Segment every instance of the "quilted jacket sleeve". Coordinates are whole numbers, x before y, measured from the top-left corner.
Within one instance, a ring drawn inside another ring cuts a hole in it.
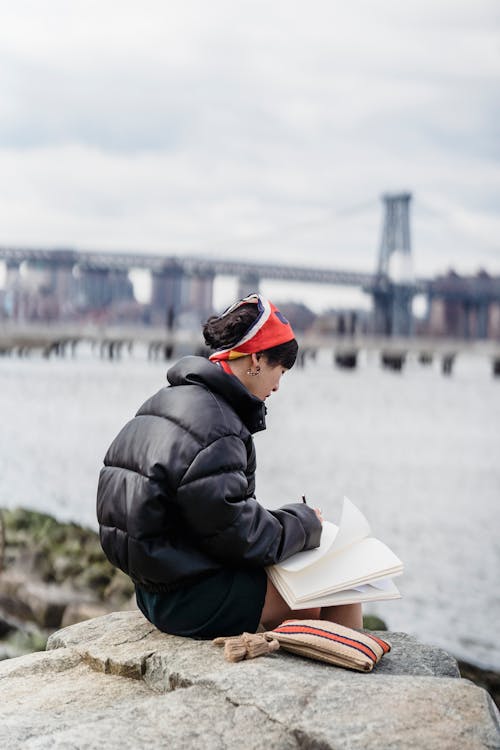
[[[178,488],[177,497],[180,512],[203,550],[216,560],[233,564],[241,563],[262,566],[271,565],[299,551],[319,546],[321,525],[312,509],[304,504],[292,504],[272,512],[268,511],[252,497],[246,497],[249,493],[248,482],[245,472],[247,461],[247,452],[244,442],[238,436],[230,435],[219,438],[199,452],[186,471]]]

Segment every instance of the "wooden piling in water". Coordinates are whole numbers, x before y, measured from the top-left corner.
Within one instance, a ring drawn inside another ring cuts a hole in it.
[[[406,352],[392,352],[382,351],[380,355],[382,367],[388,369],[396,371],[402,371],[404,364],[406,360]]]
[[[433,355],[431,352],[423,351],[421,352],[420,352],[418,356],[418,360],[421,365],[427,366],[432,364],[433,360]]]
[[[357,365],[358,352],[355,348],[351,350],[340,350],[334,352],[334,361],[336,366],[342,369],[355,369]]]
[[[453,366],[455,358],[455,352],[450,354],[443,355],[441,367],[443,375],[452,375]]]

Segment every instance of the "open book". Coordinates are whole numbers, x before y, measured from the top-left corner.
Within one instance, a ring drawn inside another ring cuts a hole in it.
[[[339,526],[324,520],[320,547],[316,549],[300,552],[280,563],[267,568],[267,574],[285,600],[292,609],[298,609],[400,598],[400,593],[391,579],[403,572],[403,563],[385,544],[371,536],[371,531],[366,519],[359,509],[345,497]]]

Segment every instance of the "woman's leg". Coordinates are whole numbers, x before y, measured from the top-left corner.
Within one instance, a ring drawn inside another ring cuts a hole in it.
[[[320,619],[327,620],[348,627],[356,629],[360,629],[363,627],[362,606],[361,604],[349,604],[347,605],[333,606],[321,608],[321,612]]]
[[[261,623],[267,631],[277,626],[287,619],[322,619],[353,628],[362,628],[362,610],[360,604],[345,605],[334,607],[315,608],[296,610],[291,609],[268,578],[266,595],[261,617]]]
[[[267,630],[271,630],[287,619],[319,619],[320,613],[320,608],[316,608],[297,610],[291,610],[288,605],[277,590],[272,582],[268,578],[266,595],[264,605],[261,616],[261,625]]]

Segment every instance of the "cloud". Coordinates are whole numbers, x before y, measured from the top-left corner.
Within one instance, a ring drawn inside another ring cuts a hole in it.
[[[402,189],[414,191],[413,222],[415,266],[419,274],[442,272],[451,264],[468,272],[481,264],[499,273],[498,208],[500,185],[497,90],[500,61],[497,3],[488,1],[442,0],[400,3],[395,0],[338,2],[311,0],[306,6],[297,0],[185,2],[117,2],[20,0],[15,4],[3,2],[0,35],[0,206],[4,218],[0,243],[68,246],[226,255],[372,270],[375,266],[382,220],[381,192]]]

